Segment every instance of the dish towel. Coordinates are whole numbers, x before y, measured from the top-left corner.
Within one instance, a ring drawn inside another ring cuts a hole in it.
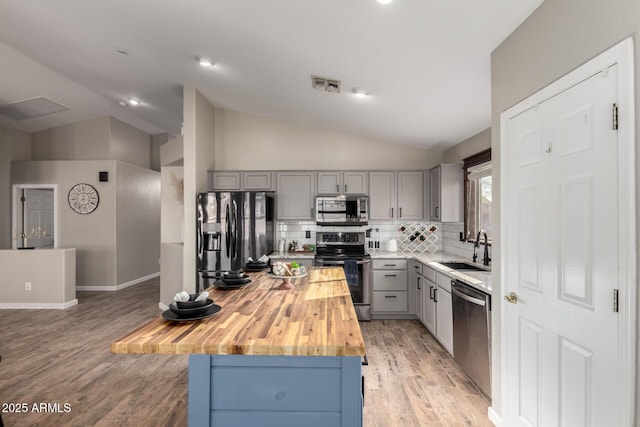
[[[344,271],[346,279],[348,286],[358,286],[358,271],[357,260],[353,259],[348,259],[344,261]]]

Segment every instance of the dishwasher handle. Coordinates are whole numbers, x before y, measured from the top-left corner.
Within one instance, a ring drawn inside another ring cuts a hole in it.
[[[457,289],[453,287],[452,286],[451,290],[453,294],[464,300],[480,306],[485,306],[486,304],[486,300],[475,298],[462,292]]]

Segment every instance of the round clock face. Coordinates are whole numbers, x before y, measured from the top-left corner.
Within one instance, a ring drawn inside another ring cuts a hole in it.
[[[69,192],[68,199],[69,204],[72,209],[79,214],[88,214],[93,212],[97,208],[99,201],[99,196],[95,188],[89,184],[82,183],[73,186]]]

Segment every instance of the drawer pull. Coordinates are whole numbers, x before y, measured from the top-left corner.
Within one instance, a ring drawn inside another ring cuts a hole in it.
[[[385,267],[394,267],[398,264],[384,264]]]
[[[414,264],[414,269],[419,269],[420,267],[419,266],[415,266]]]
[[[397,277],[397,275],[395,274],[385,274],[384,277]]]
[[[397,298],[397,296],[395,295],[386,295],[385,298]]]

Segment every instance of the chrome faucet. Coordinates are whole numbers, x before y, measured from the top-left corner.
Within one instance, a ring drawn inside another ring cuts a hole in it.
[[[488,243],[488,237],[485,230],[480,230],[477,234],[476,240],[474,246],[473,262],[476,262],[477,259],[476,248],[479,248],[480,244],[480,237],[482,233],[484,236],[484,248],[483,261],[483,265],[488,266],[491,260],[489,256]]]

